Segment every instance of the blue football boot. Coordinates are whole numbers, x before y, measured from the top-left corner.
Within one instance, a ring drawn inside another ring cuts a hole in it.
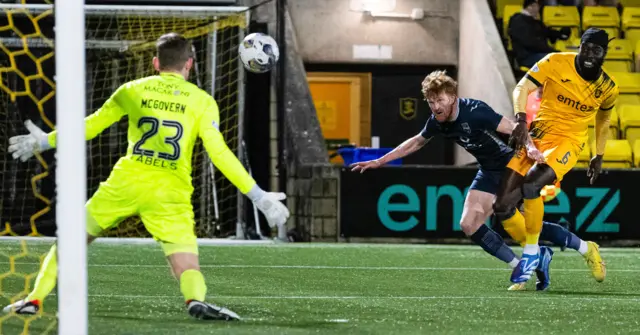
[[[537,252],[539,253],[531,255],[529,254],[524,254],[515,268],[514,268],[510,279],[512,283],[526,283],[531,277],[534,271],[538,268],[540,257],[540,251]]]
[[[550,275],[549,271],[550,263],[552,259],[554,253],[552,249],[545,246],[540,246],[540,260],[538,268],[535,270],[537,279],[536,286],[536,290],[541,291],[547,289],[550,284]]]

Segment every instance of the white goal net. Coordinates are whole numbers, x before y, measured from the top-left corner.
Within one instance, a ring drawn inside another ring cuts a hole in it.
[[[196,53],[196,65],[190,80],[215,97],[220,109],[220,127],[228,146],[241,157],[242,125],[244,110],[244,72],[237,56],[237,48],[245,34],[250,14],[245,7],[106,6],[98,5],[84,5],[85,49],[85,75],[84,92],[73,92],[85,96],[84,115],[88,115],[100,107],[117,87],[128,81],[154,74],[151,60],[155,52],[155,41],[161,34],[177,32],[192,40]],[[3,226],[2,236],[55,236],[57,204],[62,192],[56,189],[56,168],[59,164],[52,150],[24,163],[12,159],[7,151],[9,137],[26,133],[23,123],[29,119],[46,132],[59,127],[66,111],[59,108],[73,102],[58,101],[56,91],[64,88],[56,85],[60,76],[56,74],[57,62],[69,62],[63,57],[57,57],[56,46],[60,39],[55,13],[63,7],[60,1],[57,5],[0,4],[0,219]],[[236,236],[238,216],[243,201],[236,188],[215,170],[202,146],[198,144],[193,156],[194,208],[197,236],[203,238]],[[25,296],[32,286],[45,250],[24,240],[14,242],[0,242],[1,253],[9,260],[1,265],[3,276],[18,278],[8,284],[0,285],[0,304],[5,305]],[[122,119],[86,145],[86,198],[90,197],[107,177],[118,158],[125,154],[127,146],[127,119]],[[55,330],[56,317],[45,309],[37,318],[0,318],[1,334],[8,329],[27,329],[35,323],[47,323],[37,328]],[[111,237],[149,237],[138,218],[131,218],[107,234]],[[57,181],[68,189],[82,185],[71,178]],[[32,266],[15,266],[15,259],[33,258]],[[82,2],[66,0],[64,6],[68,6]],[[72,69],[83,64],[67,64],[66,69]]]

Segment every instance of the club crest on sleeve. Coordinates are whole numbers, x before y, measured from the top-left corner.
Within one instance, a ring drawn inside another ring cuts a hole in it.
[[[530,69],[532,73],[533,72],[538,72],[539,70],[539,68],[537,64],[536,64]]]
[[[216,128],[218,131],[219,129],[219,125],[215,122],[217,121],[212,121],[212,126]]]
[[[469,124],[465,122],[466,123],[462,123],[461,125],[463,129],[466,133],[470,134],[471,132]]]
[[[598,88],[596,88],[594,92],[594,95],[596,99],[600,98],[600,96],[601,96],[603,92],[602,89]]]

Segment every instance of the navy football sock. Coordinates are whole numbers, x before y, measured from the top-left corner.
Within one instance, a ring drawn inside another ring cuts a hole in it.
[[[544,221],[542,231],[540,237],[541,240],[545,240],[551,242],[556,245],[562,247],[567,247],[575,250],[579,250],[582,240],[574,234],[567,229],[555,223],[548,222]]]
[[[517,260],[516,256],[510,247],[505,244],[501,236],[484,224],[482,224],[475,233],[470,236],[471,240],[484,249],[488,253],[506,263],[512,263]]]

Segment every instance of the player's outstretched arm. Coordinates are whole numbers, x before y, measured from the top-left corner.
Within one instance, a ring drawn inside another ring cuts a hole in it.
[[[24,124],[30,134],[11,137],[9,140],[10,146],[8,148],[14,159],[19,159],[24,162],[36,154],[56,147],[57,131],[53,131],[47,134],[33,123],[31,120],[27,120]],[[90,140],[94,138],[104,130],[115,122],[121,119],[126,113],[122,106],[123,87],[121,87],[110,97],[100,109],[85,118],[85,136],[86,140]]]
[[[265,216],[270,226],[283,226],[286,222],[290,215],[289,210],[281,201],[286,199],[286,194],[278,192],[266,192],[259,187],[238,159],[228,147],[225,142],[223,137],[218,128],[219,114],[217,104],[211,99],[210,106],[201,118],[199,128],[199,134],[203,142],[205,148],[216,168],[224,174],[230,182],[236,186],[242,193],[246,195]]]
[[[368,161],[353,163],[350,166],[354,172],[360,171],[361,173],[368,169],[377,168],[389,162],[407,156],[423,147],[430,139],[425,138],[422,134],[419,134],[411,138],[410,138],[379,159]]]

